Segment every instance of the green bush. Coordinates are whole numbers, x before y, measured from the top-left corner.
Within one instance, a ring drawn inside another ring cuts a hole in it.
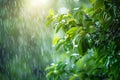
[[[120,78],[120,68],[119,70],[120,64],[120,58],[119,60],[120,54],[120,29],[119,24],[120,26],[120,5],[119,7],[120,2],[119,0],[113,1],[115,0],[76,0],[79,7],[72,9],[70,9],[67,13],[59,14],[61,13],[56,13],[52,10],[50,10],[50,14],[48,16],[48,20],[47,25],[52,26],[56,32],[56,36],[53,40],[53,45],[55,46],[55,50],[61,49],[61,48],[65,50],[61,53],[64,53],[63,58],[65,55],[65,58],[61,60],[60,59],[58,63],[55,63],[45,69],[48,71],[48,74],[46,75],[49,80],[99,80],[119,80]],[[63,32],[63,36],[59,36],[57,33],[60,33],[58,32]]]

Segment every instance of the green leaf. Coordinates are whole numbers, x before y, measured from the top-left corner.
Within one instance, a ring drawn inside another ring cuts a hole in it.
[[[69,80],[77,80],[75,79],[79,77],[79,75],[75,74],[71,76]]]
[[[97,9],[102,8],[103,8],[104,4],[104,0],[96,0],[96,1],[93,5],[95,10],[96,9],[97,11]]]
[[[56,34],[60,29],[62,27],[64,27],[64,24],[60,23],[58,23],[55,27]]]
[[[50,76],[51,75],[55,73],[53,71],[49,71],[51,72],[47,73],[46,77]]]
[[[78,46],[78,51],[80,55],[83,55],[82,46],[81,40],[80,39]]]
[[[96,31],[96,27],[94,26],[89,26],[87,29],[88,33],[94,33]]]
[[[53,66],[46,67],[45,71],[46,70],[47,71],[48,70],[52,70],[56,68],[56,65],[51,65]]]
[[[90,5],[90,0],[80,0],[81,5],[82,5],[88,8],[92,7],[91,3]]]
[[[54,10],[50,9],[49,12],[49,14],[53,16],[54,14]]]
[[[67,34],[74,36],[79,30],[80,27],[73,27],[69,29],[66,33]]]
[[[60,39],[60,37],[59,36],[55,36],[52,42],[52,45],[56,45]]]
[[[49,20],[46,22],[46,26],[49,26],[53,21],[54,20]]]
[[[56,51],[57,50],[63,45],[65,41],[63,40],[59,40],[55,47]]]

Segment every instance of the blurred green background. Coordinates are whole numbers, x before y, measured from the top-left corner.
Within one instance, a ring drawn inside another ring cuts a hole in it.
[[[39,2],[38,0],[0,0],[0,80],[45,80],[45,76],[46,72],[45,71],[46,66],[50,64],[50,63],[55,60],[52,60],[53,55],[52,44],[52,38],[54,34],[52,28],[50,28],[46,27],[46,16],[48,15],[49,11],[49,9],[56,9],[60,6],[54,7],[58,4],[55,4],[59,1],[51,0],[47,0]]]

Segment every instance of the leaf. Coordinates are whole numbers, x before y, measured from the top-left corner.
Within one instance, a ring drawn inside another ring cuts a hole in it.
[[[60,29],[60,28],[64,26],[62,23],[58,23],[55,28],[56,34]]]
[[[95,3],[96,0],[90,0],[90,2],[91,4]]]
[[[96,31],[96,27],[91,25],[91,26],[88,27],[87,30],[88,33],[94,33]]]
[[[55,73],[53,71],[49,71],[51,72],[47,73],[46,77],[51,76],[49,75],[53,74]]]
[[[70,35],[73,36],[79,31],[79,27],[73,27],[71,28],[65,33]]]
[[[82,46],[81,40],[80,39],[78,46],[78,51],[80,55],[83,55]]]
[[[79,33],[81,37],[85,37],[86,33],[84,30],[81,30]]]
[[[53,16],[54,14],[54,10],[50,9],[49,12],[49,14]]]
[[[62,46],[60,45],[63,45],[65,41],[63,40],[59,40],[55,47],[56,51],[57,50]]]
[[[104,5],[104,0],[96,0],[96,2],[92,5],[94,5],[94,9],[96,9],[96,10],[103,7]]]
[[[47,19],[50,19],[55,15],[53,10],[49,10],[49,16],[48,14]]]
[[[57,43],[60,39],[60,37],[59,36],[55,36],[52,42],[52,45],[56,45]]]
[[[49,26],[53,21],[54,20],[49,20],[46,22],[46,26]]]
[[[75,74],[69,78],[71,79],[69,80],[77,80],[75,79],[79,77],[79,75]]]
[[[83,5],[83,7],[91,8],[93,6],[90,4],[90,0],[80,0],[81,5]]]
[[[56,67],[56,65],[51,65],[53,66],[46,67],[45,71],[46,69],[46,71],[49,70],[57,68]]]
[[[83,54],[89,49],[89,45],[87,40],[88,39],[84,38],[82,40],[82,48]]]
[[[63,71],[66,65],[64,62],[61,61],[58,63],[57,70],[59,70]]]
[[[76,19],[72,18],[68,20],[68,24],[69,23],[75,22],[75,20]]]

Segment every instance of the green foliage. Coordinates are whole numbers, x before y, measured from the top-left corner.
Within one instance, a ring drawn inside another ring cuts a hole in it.
[[[53,14],[53,11],[49,12],[51,16],[49,16],[47,25],[53,26],[56,32],[56,34],[60,31],[62,31],[65,35],[59,37],[54,39],[55,43],[56,44],[54,44],[57,51],[61,46],[63,48],[65,52],[62,52],[68,55],[64,60],[60,60],[60,62],[56,63],[53,65],[45,69],[49,72],[48,73],[47,76],[49,80],[76,80],[119,80],[120,78],[120,68],[119,70],[120,64],[120,59],[119,61],[120,53],[120,27],[119,28],[120,22],[120,5],[119,7],[120,2],[119,0],[113,1],[115,0],[78,0],[78,3],[75,4],[83,4],[75,8],[70,10],[67,14]],[[72,7],[73,8],[73,4]]]

